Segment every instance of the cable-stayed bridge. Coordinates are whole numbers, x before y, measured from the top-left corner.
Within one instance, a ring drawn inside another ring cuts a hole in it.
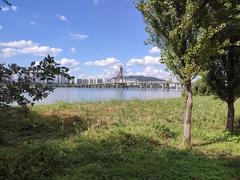
[[[119,69],[116,76],[109,81],[108,82],[94,83],[94,81],[91,81],[91,80],[86,83],[79,84],[75,84],[73,85],[74,87],[85,88],[137,88],[141,90],[148,90],[146,89],[153,90],[171,90],[169,89],[181,90],[182,88],[181,84],[179,82],[167,81],[162,80],[162,81],[136,81],[130,80],[132,81],[126,80],[125,79],[123,73],[123,67],[119,65]]]

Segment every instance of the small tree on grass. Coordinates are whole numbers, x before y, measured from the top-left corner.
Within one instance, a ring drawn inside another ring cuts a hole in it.
[[[207,83],[210,87],[212,92],[219,97],[219,98],[227,103],[228,112],[227,116],[226,125],[226,130],[232,132],[234,131],[234,115],[235,117],[234,103],[240,96],[240,48],[236,46],[235,48],[233,44],[232,47],[227,48],[224,54],[218,55],[220,56],[213,57],[213,62],[210,66],[210,69],[206,77]],[[235,54],[230,54],[233,53]]]
[[[147,42],[162,49],[161,55],[162,57],[162,62],[166,64],[171,71],[182,81],[186,91],[186,97],[184,117],[183,142],[187,148],[191,148],[191,117],[193,104],[192,95],[192,79],[196,77],[208,59],[209,55],[215,50],[211,45],[211,40],[215,34],[221,30],[224,26],[220,24],[216,26],[210,26],[208,22],[210,20],[208,16],[208,0],[138,0],[137,7],[143,16],[146,26],[146,31],[149,35],[149,38]]]
[[[58,74],[66,78],[71,79],[68,73],[68,68],[60,66],[58,63],[56,63],[53,57],[48,56],[37,64],[34,62],[32,62],[30,67],[23,67],[13,64],[7,66],[0,63],[0,107],[6,107],[15,102],[21,105],[25,106],[30,103],[34,105],[34,102],[38,101],[48,96],[48,94],[54,90],[53,86],[48,83],[41,83],[46,82],[52,81]]]
[[[211,60],[209,66],[209,70],[206,77],[207,83],[211,88],[212,92],[216,95],[221,99],[227,103],[228,111],[226,125],[226,130],[232,132],[234,131],[234,116],[235,112],[234,107],[234,103],[240,96],[240,7],[240,0],[232,0],[220,1],[220,0],[211,4],[213,11],[215,11],[215,20],[219,23],[225,22],[225,28],[216,37],[216,43],[219,44],[225,41],[225,46],[215,55],[211,57]]]

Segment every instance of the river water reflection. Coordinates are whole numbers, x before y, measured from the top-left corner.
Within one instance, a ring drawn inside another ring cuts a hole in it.
[[[180,97],[182,92],[174,90],[164,91],[159,90],[155,91],[146,90],[132,89],[93,89],[71,88],[56,88],[54,92],[47,97],[47,98],[43,100],[38,102],[37,104],[50,104],[55,103],[61,101],[73,103],[71,102],[81,102],[98,101],[119,100],[129,100],[136,99],[143,100],[154,99],[169,98],[173,98]]]
[[[172,98],[180,97],[182,92],[174,90],[164,91],[159,90],[157,91],[144,90],[134,89],[93,89],[71,88],[56,88],[54,92],[47,97],[47,98],[43,100],[38,102],[37,104],[50,104],[55,103],[61,101],[72,103],[75,102],[98,101],[119,100],[124,100],[139,99],[144,100],[151,99]]]

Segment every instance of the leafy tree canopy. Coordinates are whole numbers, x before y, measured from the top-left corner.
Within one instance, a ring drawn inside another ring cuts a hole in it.
[[[225,27],[224,23],[215,24],[211,24],[211,20],[208,15],[211,14],[211,9],[209,9],[209,4],[208,0],[158,0],[140,0],[137,7],[143,15],[146,26],[146,30],[149,34],[149,38],[146,43],[154,44],[162,49],[162,62],[166,64],[170,70],[180,78],[183,82],[191,80],[195,77],[204,66],[210,54],[214,52],[215,47],[213,47],[211,41],[214,35],[220,31]]]
[[[54,88],[48,84],[41,83],[44,81],[49,82],[55,78],[55,76],[60,75],[66,78],[71,79],[71,78],[68,74],[68,68],[62,67],[56,63],[53,57],[48,56],[38,63],[32,62],[30,67],[22,67],[15,64],[8,65],[0,64],[0,107],[4,107],[8,106],[12,103],[16,102],[20,105],[25,105],[30,103],[34,105],[34,102],[45,98],[48,94],[54,90]]]
[[[234,101],[240,97],[240,0],[230,0],[228,1],[221,1],[217,4],[213,4],[212,6],[218,16],[215,17],[216,22],[221,22],[225,24],[225,27],[215,38],[218,44],[223,43],[224,41],[225,46],[221,49],[213,56],[211,56],[211,60],[208,67],[207,81],[210,86],[212,90],[218,97],[227,102],[229,101]]]

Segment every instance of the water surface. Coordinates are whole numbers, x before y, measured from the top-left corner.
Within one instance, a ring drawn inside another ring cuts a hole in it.
[[[164,91],[160,90],[154,91],[147,90],[133,89],[94,89],[72,88],[56,88],[54,92],[47,97],[47,98],[43,100],[38,102],[37,104],[50,104],[55,103],[61,101],[73,103],[76,102],[87,102],[91,101],[95,102],[98,101],[119,100],[130,100],[134,99],[145,100],[154,99],[169,98],[173,98],[180,97],[182,92],[174,90]]]

